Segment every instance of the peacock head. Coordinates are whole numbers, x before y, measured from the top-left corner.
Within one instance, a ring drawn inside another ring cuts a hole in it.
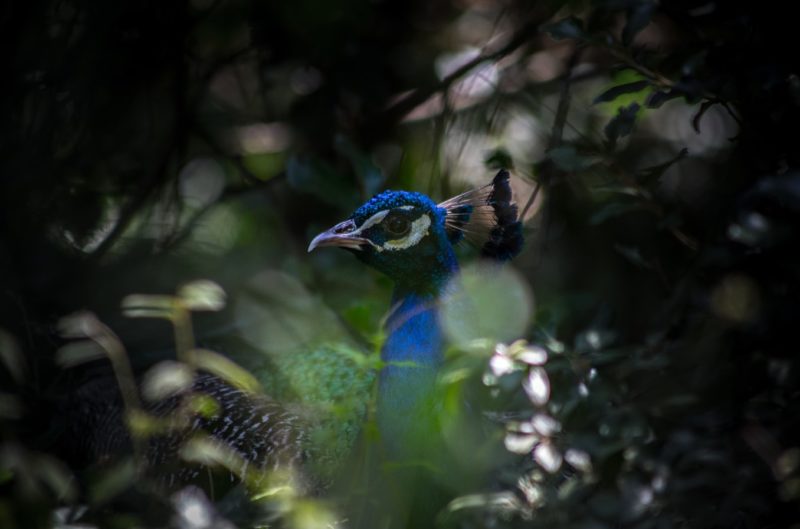
[[[453,245],[466,238],[479,245],[484,256],[502,260],[509,259],[520,251],[522,244],[522,229],[517,217],[517,209],[511,198],[508,171],[501,170],[487,186],[464,193],[438,204],[421,193],[402,191],[384,191],[361,206],[345,221],[318,235],[311,241],[308,251],[325,246],[337,246],[350,250],[361,260],[387,275],[399,285],[416,290],[437,289],[457,268]]]

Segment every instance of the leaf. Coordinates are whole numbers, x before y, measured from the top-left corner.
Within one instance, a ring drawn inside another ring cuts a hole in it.
[[[661,91],[656,91],[649,95],[645,102],[645,106],[652,109],[661,107],[666,101],[679,97],[683,94],[675,90],[671,89],[669,91],[659,90]]]
[[[19,347],[13,336],[0,327],[0,361],[13,378],[16,383],[23,383],[27,372],[27,367]]]
[[[514,167],[513,159],[510,153],[506,150],[502,148],[498,148],[489,152],[484,159],[484,165],[489,169],[496,170],[507,169],[512,170]]]
[[[717,102],[709,100],[705,100],[702,104],[700,108],[697,112],[692,119],[692,126],[696,133],[700,133],[699,125],[703,115],[705,114],[707,110],[713,106]]]
[[[688,155],[688,148],[682,148],[677,155],[665,162],[645,168],[637,172],[637,177],[647,185],[651,185],[658,182],[663,173],[673,165],[681,160]]]
[[[67,368],[96,360],[106,356],[106,351],[99,345],[95,342],[90,340],[81,340],[68,343],[56,351],[55,361],[57,365]]]
[[[616,144],[617,139],[628,135],[632,132],[636,117],[641,107],[638,103],[633,103],[626,107],[620,107],[616,116],[610,120],[604,129],[604,132],[612,145]]]
[[[640,252],[639,248],[615,244],[613,248],[630,262],[638,267],[645,269],[653,269],[654,267],[652,263],[644,258]]]
[[[158,318],[171,319],[175,311],[174,297],[163,295],[130,294],[123,299],[121,305],[123,313],[126,317],[137,318],[149,318],[153,317]]]
[[[591,216],[589,222],[592,225],[598,225],[610,219],[617,217],[634,210],[640,209],[641,206],[635,203],[626,203],[614,202],[605,205]]]
[[[603,92],[594,99],[593,104],[613,101],[621,95],[639,92],[650,85],[649,80],[640,80],[615,86]]]
[[[260,384],[256,378],[246,370],[228,358],[210,350],[202,349],[195,349],[192,353],[197,367],[212,374],[219,376],[232,385],[239,388],[252,393],[260,392],[261,388]]]
[[[649,24],[656,7],[654,2],[648,1],[628,10],[627,17],[627,21],[622,33],[622,41],[625,46],[629,46],[637,34]]]
[[[219,311],[225,307],[226,299],[225,291],[215,282],[208,280],[196,280],[184,285],[178,290],[177,295],[183,302],[188,309],[194,311]]]
[[[142,382],[142,394],[145,399],[153,402],[161,400],[180,393],[190,388],[193,382],[194,377],[192,369],[188,366],[182,363],[168,360],[160,362],[147,371]]]
[[[549,157],[558,168],[564,171],[571,172],[581,171],[590,167],[600,160],[596,157],[586,156],[579,154],[574,146],[570,145],[566,145],[551,149],[547,153]]]
[[[570,39],[585,39],[586,37],[582,21],[574,16],[571,16],[544,27],[543,30],[555,40]]]

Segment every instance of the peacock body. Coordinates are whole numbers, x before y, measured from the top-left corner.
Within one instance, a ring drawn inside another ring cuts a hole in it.
[[[421,193],[386,191],[366,202],[346,220],[314,238],[308,249],[332,245],[353,252],[360,260],[388,276],[395,283],[391,307],[385,319],[379,374],[367,357],[348,348],[322,344],[305,351],[272,356],[268,365],[254,368],[268,396],[248,395],[209,375],[199,375],[191,389],[217,400],[219,406],[211,416],[197,416],[175,434],[154,440],[147,455],[153,467],[166,467],[178,458],[179,446],[198,431],[208,432],[215,441],[232,448],[242,464],[263,468],[297,467],[316,484],[327,484],[335,477],[357,441],[372,401],[373,389],[377,378],[376,420],[383,460],[390,462],[437,456],[430,449],[430,439],[438,436],[435,386],[444,357],[445,341],[440,322],[440,299],[459,271],[454,246],[467,237],[478,244],[484,257],[501,261],[513,257],[522,247],[522,230],[511,196],[507,171],[500,171],[489,185],[452,198],[438,205]],[[113,407],[106,406],[93,419],[98,435],[91,436],[93,446],[120,450],[124,445],[104,438],[112,429],[118,438],[121,420]],[[168,471],[172,485],[198,476],[198,469]],[[175,398],[152,406],[153,414],[167,415],[177,407]]]

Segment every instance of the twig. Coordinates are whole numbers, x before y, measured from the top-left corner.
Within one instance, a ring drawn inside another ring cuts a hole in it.
[[[384,111],[384,118],[392,122],[397,121],[438,92],[447,90],[451,85],[485,62],[494,62],[512,53],[529,41],[531,35],[537,33],[540,25],[549,19],[552,14],[548,9],[544,11],[532,21],[522,26],[510,40],[502,47],[492,52],[483,53],[466,63],[444,78],[438,83],[430,87],[416,89],[406,96],[393,104]]]

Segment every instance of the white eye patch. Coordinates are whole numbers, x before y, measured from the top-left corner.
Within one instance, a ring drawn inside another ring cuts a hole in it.
[[[405,249],[415,245],[424,237],[428,234],[431,223],[430,217],[426,214],[422,214],[421,216],[412,222],[409,233],[404,238],[386,241],[379,250],[388,250],[393,251]]]
[[[415,245],[424,237],[428,234],[431,223],[430,217],[426,214],[422,214],[419,218],[413,221],[408,234],[404,238],[387,241],[381,246],[366,238],[367,241],[376,251],[381,252],[385,250],[395,251],[405,249]],[[383,210],[369,217],[358,229],[353,231],[350,235],[359,235],[364,231],[382,222],[385,218],[392,210]],[[415,206],[401,206],[395,209],[408,210],[412,210]]]

